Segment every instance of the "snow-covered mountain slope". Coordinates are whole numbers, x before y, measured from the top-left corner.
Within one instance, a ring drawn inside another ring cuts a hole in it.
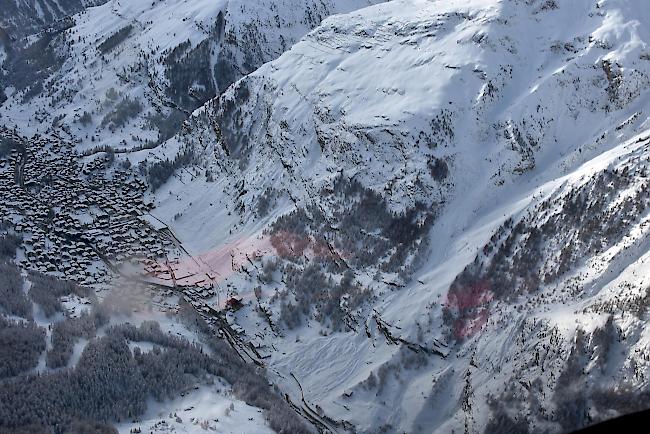
[[[167,222],[194,257],[192,272],[216,270],[222,293],[239,293],[246,305],[231,319],[242,326],[283,387],[336,430],[356,429],[361,432],[563,432],[637,408],[647,394],[647,313],[647,183],[650,71],[650,16],[642,1],[399,0],[328,19],[285,54],[241,80],[193,115],[183,132],[155,151],[166,157],[191,148],[198,166],[179,174],[158,190],[155,214]],[[231,270],[218,267],[230,255]]]
[[[87,9],[30,38],[7,53],[3,87],[8,99],[0,111],[4,123],[18,128],[23,134],[44,133],[54,130],[63,130],[86,149],[112,147],[121,150],[150,147],[172,136],[190,113],[239,78],[278,56],[329,14],[348,11],[374,3],[380,0],[270,0],[259,2],[234,1],[177,0],[134,2],[111,0],[100,6]]]
[[[96,254],[111,247],[121,258],[132,254],[133,240],[156,246],[146,264],[146,282],[184,288],[183,297],[207,316],[240,354],[263,365],[297,410],[318,429],[336,432],[564,432],[644,406],[648,396],[648,197],[650,54],[650,14],[644,0],[396,0],[360,9],[370,1],[307,1],[221,2],[169,0],[144,3],[120,0],[89,9],[4,51],[3,89],[8,99],[0,109],[6,137],[60,131],[83,151],[110,145],[115,152],[78,162],[70,147],[50,138],[3,141],[5,184],[22,192],[4,208],[12,210],[6,225],[21,235],[38,228],[38,238],[23,263],[40,262],[45,271],[63,261],[41,262],[42,253],[65,251],[65,231],[49,237],[49,228],[69,221],[49,213],[95,209],[95,199],[57,201],[70,179],[56,179],[56,188],[47,188],[48,179],[82,173],[72,184],[85,192],[89,180],[104,180],[102,170],[125,183],[127,170],[146,174],[156,206],[145,228],[103,237]],[[129,221],[132,210],[120,203],[120,214],[102,211],[102,222]],[[260,65],[278,56],[331,12],[358,11],[330,17],[275,61]],[[62,148],[71,170],[50,175]],[[118,182],[98,203],[103,209],[123,188]],[[152,243],[149,225],[155,225],[165,240]],[[231,307],[227,321],[214,310]],[[85,232],[95,220],[79,218]],[[39,169],[46,150],[49,171]],[[12,211],[35,201],[35,209]],[[131,196],[141,202],[139,186]]]

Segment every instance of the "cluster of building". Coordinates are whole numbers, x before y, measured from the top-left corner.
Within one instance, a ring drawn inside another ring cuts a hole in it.
[[[16,261],[24,268],[52,274],[86,284],[108,281],[122,263],[135,261],[140,263],[158,261],[174,248],[174,239],[164,226],[153,227],[149,213],[153,205],[144,200],[146,184],[127,171],[118,167],[112,155],[103,153],[82,160],[75,152],[72,144],[54,138],[26,140],[7,130],[0,130],[0,140],[16,145],[0,159],[0,222],[24,239]]]
[[[38,271],[86,285],[122,282],[130,297],[154,290],[157,307],[164,311],[176,312],[178,295],[193,305],[197,311],[210,320],[222,309],[235,310],[242,306],[242,299],[224,294],[220,297],[218,285],[213,284],[217,275],[201,267],[185,270],[186,262],[197,262],[185,254],[169,228],[150,214],[153,204],[145,201],[146,183],[118,164],[111,153],[101,153],[91,157],[79,157],[71,143],[55,137],[25,139],[10,131],[0,128],[0,144],[12,143],[8,152],[0,152],[0,233],[8,230],[23,239],[15,260],[22,269]],[[136,265],[129,269],[124,264]]]

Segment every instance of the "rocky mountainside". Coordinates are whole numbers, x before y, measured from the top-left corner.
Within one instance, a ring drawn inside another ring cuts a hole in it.
[[[101,149],[111,146],[119,150],[150,148],[173,136],[191,112],[226,89],[231,83],[278,56],[328,15],[369,5],[380,0],[272,0],[252,3],[238,0],[200,1],[173,0],[148,3],[112,0],[74,15],[69,15],[25,40],[14,42],[10,50],[5,50],[4,73],[0,75],[5,102],[0,111],[5,123],[27,135],[61,129],[67,137],[86,150]]]
[[[160,148],[167,154],[191,147],[208,176],[181,176],[162,187],[157,211],[204,262],[216,268],[225,247],[232,253],[235,271],[219,283],[251,303],[233,318],[267,357],[279,383],[338,422],[338,430],[353,426],[360,432],[539,432],[564,432],[634,409],[647,393],[646,314],[647,198],[649,54],[646,14],[641,2],[587,1],[395,1],[328,19],[280,58],[258,69],[194,114],[183,133]]]
[[[67,158],[77,157],[82,179],[116,179],[117,193],[133,177],[139,179],[137,220],[147,222],[146,237],[118,231],[109,239],[92,231],[105,217],[96,216],[94,199],[78,205],[96,220],[76,216],[99,263],[113,244],[121,246],[110,264],[131,261],[130,245],[151,256],[123,267],[140,282],[180,292],[245,359],[262,367],[304,420],[321,432],[567,432],[647,406],[650,368],[648,306],[650,120],[650,13],[643,0],[394,0],[390,2],[215,2],[168,0],[139,6],[113,1],[81,13],[46,43],[54,63],[35,67],[28,54],[43,37],[4,61],[7,100],[0,109],[6,137],[42,135],[39,141],[66,141]],[[27,145],[14,148],[3,179],[35,196],[50,194],[42,178],[24,179],[25,155],[39,155]],[[34,217],[24,212],[20,218],[7,206],[8,230],[19,233]],[[174,306],[180,299],[163,291],[164,306]],[[114,266],[101,276],[124,276],[124,270]],[[38,74],[19,86],[24,70]],[[34,212],[45,226],[47,209]],[[39,266],[28,257],[22,262],[26,268]],[[54,263],[54,274],[67,272]]]

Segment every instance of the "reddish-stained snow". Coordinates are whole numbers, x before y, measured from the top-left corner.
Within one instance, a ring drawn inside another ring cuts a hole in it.
[[[469,285],[455,288],[449,291],[445,305],[445,309],[458,314],[453,326],[453,333],[456,338],[461,339],[465,339],[478,333],[487,322],[490,314],[489,305],[494,296],[491,290],[489,281],[484,279]]]
[[[148,277],[157,283],[170,286],[181,287],[194,287],[219,289],[219,284],[235,272],[253,268],[255,262],[264,257],[275,256],[288,259],[302,257],[309,259],[317,258],[340,259],[346,256],[337,251],[323,239],[315,239],[307,235],[299,235],[286,231],[280,231],[269,235],[262,235],[250,237],[243,237],[225,244],[196,256],[188,256],[175,260],[167,260],[150,263],[145,267]],[[247,291],[251,293],[239,293],[245,302],[253,298],[252,291]],[[225,307],[225,298],[220,300],[221,308]]]

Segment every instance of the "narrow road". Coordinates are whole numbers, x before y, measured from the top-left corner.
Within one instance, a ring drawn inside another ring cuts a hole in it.
[[[15,167],[15,181],[21,189],[25,190],[24,174],[24,170],[27,159],[27,148],[26,144],[23,144],[23,150],[20,154],[20,158]]]

